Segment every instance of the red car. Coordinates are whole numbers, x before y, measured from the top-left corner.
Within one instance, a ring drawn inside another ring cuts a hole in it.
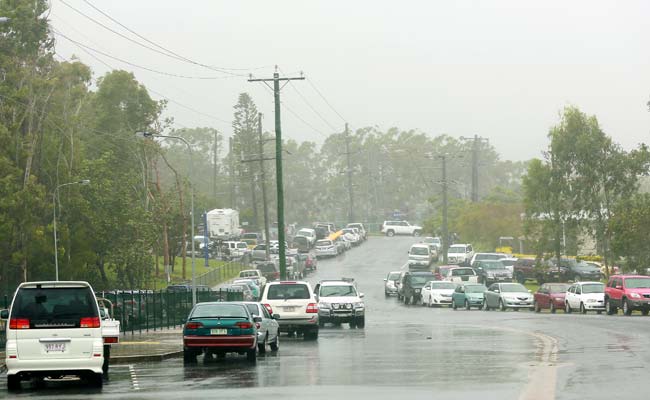
[[[545,283],[539,287],[538,291],[534,295],[534,306],[535,312],[539,312],[543,309],[550,309],[550,313],[555,313],[557,309],[564,309],[565,305],[565,293],[571,285],[564,283]]]
[[[616,314],[619,307],[622,308],[624,314],[630,316],[634,310],[640,310],[643,315],[648,315],[650,311],[650,276],[636,275],[611,275],[605,288],[605,308],[608,315]]]
[[[312,253],[308,253],[306,254],[307,258],[305,260],[305,268],[308,270],[313,271],[317,269],[317,257]]]

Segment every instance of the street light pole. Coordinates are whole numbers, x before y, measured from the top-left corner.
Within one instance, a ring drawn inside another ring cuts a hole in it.
[[[86,179],[78,181],[71,182],[58,185],[55,189],[53,193],[53,228],[54,244],[55,266],[55,280],[59,281],[58,255],[58,248],[57,227],[56,222],[57,214],[56,216],[57,204],[57,195],[60,188],[66,186],[77,184],[87,185],[91,182]],[[1,23],[1,17],[0,20]]]
[[[195,253],[195,247],[194,234],[195,230],[194,223],[194,184],[192,183],[193,173],[193,152],[191,146],[187,140],[180,136],[164,135],[156,134],[149,132],[136,132],[136,137],[143,138],[155,138],[153,137],[174,139],[182,141],[186,145],[190,155],[189,164],[189,175],[191,191],[191,251],[192,251],[191,258],[191,271],[192,279],[191,277],[192,291],[192,306],[196,305],[197,300],[196,291],[196,282]]]

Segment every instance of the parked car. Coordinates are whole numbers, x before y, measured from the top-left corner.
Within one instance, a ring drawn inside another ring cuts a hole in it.
[[[387,274],[386,278],[384,278],[384,289],[386,298],[392,294],[397,294],[397,289],[396,282],[399,281],[401,271],[392,271]]]
[[[2,319],[8,320],[6,327],[6,341],[5,362],[7,382],[7,388],[12,391],[20,389],[21,381],[37,377],[57,377],[63,375],[78,375],[87,381],[91,386],[101,388],[103,384],[104,347],[99,309],[97,300],[91,286],[87,282],[77,281],[22,282],[16,290],[9,309],[0,311]]]
[[[256,324],[262,322],[262,318],[253,316],[245,304],[237,302],[206,302],[196,304],[189,313],[187,320],[183,327],[183,355],[184,363],[195,363],[198,355],[203,354],[208,359],[213,357],[224,358],[227,353],[232,352],[246,355],[248,361],[256,362],[257,338],[257,331]]]
[[[482,308],[484,303],[484,294],[487,288],[484,284],[459,284],[454,291],[452,295],[452,300],[451,307],[455,310],[461,306],[468,310],[472,307]]]
[[[235,259],[242,258],[250,253],[247,243],[242,241],[225,241],[222,243],[223,253],[226,259],[230,260]]]
[[[422,226],[412,225],[406,221],[384,221],[381,227],[380,232],[385,235],[391,237],[395,235],[403,235],[420,236],[422,232]]]
[[[304,228],[297,231],[296,236],[302,236],[307,238],[310,245],[312,248],[315,243],[317,239],[316,236],[316,232],[314,229],[308,228]]]
[[[513,277],[511,271],[499,260],[481,260],[474,263],[474,268],[479,276],[479,281],[487,286],[495,282],[511,282]]]
[[[332,323],[337,324],[344,323],[348,323],[351,328],[365,328],[365,305],[363,301],[364,294],[358,292],[354,283],[345,280],[335,281],[329,280],[319,282],[316,287],[315,291],[318,302],[318,308],[319,326],[322,327],[327,323]]]
[[[119,342],[121,327],[120,321],[114,318],[115,314],[115,309],[112,302],[105,298],[98,297],[97,299],[100,313],[102,334],[104,346],[103,348],[104,352],[104,360],[102,368],[105,379],[108,377],[110,362],[110,355],[112,344],[118,344]]]
[[[605,285],[600,282],[595,281],[593,282],[577,282],[570,286],[565,295],[565,312],[570,313],[574,310],[579,310],[583,314],[589,311],[597,311],[600,315],[605,309],[604,299],[605,295]]]
[[[560,263],[559,274],[561,275],[561,279],[566,281],[570,280],[576,282],[587,280],[592,281],[596,281],[601,279],[601,272],[599,268],[588,264],[583,261],[577,261],[576,259],[566,258],[561,258]],[[558,271],[557,259],[553,258],[548,260],[547,264],[551,272]]]
[[[266,244],[257,244],[251,251],[251,258],[253,261],[257,260],[261,261],[265,261],[267,259],[266,250],[267,247]]]
[[[566,283],[543,283],[534,295],[534,308],[536,312],[540,312],[543,309],[550,309],[550,313],[554,313],[559,309],[564,309],[565,303],[565,295],[570,285]]]
[[[403,300],[405,304],[415,304],[421,300],[421,291],[426,282],[435,280],[435,275],[431,272],[406,272],[402,277],[398,291],[398,300]]]
[[[457,264],[466,266],[470,266],[470,261],[474,254],[474,252],[471,244],[454,244],[448,248],[447,255],[448,255],[447,259],[449,264]]]
[[[267,280],[258,269],[252,269],[250,270],[244,270],[240,271],[239,276],[239,278],[245,278],[254,280],[256,284],[258,287],[262,287],[266,284]]]
[[[323,239],[317,241],[315,245],[315,253],[317,258],[326,257],[334,257],[340,254],[340,247],[335,244],[332,240],[327,239]]]
[[[252,316],[261,318],[261,322],[256,322],[257,334],[257,343],[258,353],[263,354],[266,352],[266,346],[268,345],[272,351],[277,351],[279,348],[279,325],[276,320],[260,302],[244,302],[243,304],[247,307]]]
[[[447,276],[442,279],[448,281],[458,283],[479,283],[479,278],[474,269],[467,267],[453,267],[448,269]]]
[[[533,311],[533,296],[528,289],[518,283],[493,283],[485,293],[484,309],[486,310],[499,308],[502,311],[509,309],[517,310],[523,308],[527,308]]]
[[[479,261],[498,260],[503,259],[508,257],[508,255],[503,253],[475,253],[472,257],[470,261],[470,266],[475,267],[477,262]]]
[[[357,246],[361,244],[362,240],[361,236],[353,229],[351,228],[346,228],[342,230],[343,234],[344,237],[345,235],[346,240],[349,240],[353,246]]]
[[[303,334],[305,340],[317,340],[319,331],[318,318],[318,308],[313,291],[310,284],[304,281],[275,281],[267,284],[264,290],[260,301],[267,309],[272,314],[278,314],[278,320],[281,332],[286,332],[290,334],[299,333]]]
[[[308,237],[298,235],[298,236],[293,237],[292,242],[292,247],[298,250],[298,252],[302,253],[307,252],[313,247],[313,245]]]
[[[428,305],[428,307],[447,305],[447,306],[451,305],[452,300],[452,295],[457,285],[454,283],[446,281],[437,281],[436,280],[427,282],[422,289],[421,296],[422,305]]]
[[[354,228],[358,229],[361,236],[364,241],[367,240],[367,235],[368,231],[365,226],[361,223],[350,223],[345,227],[350,228]]]
[[[436,248],[436,254],[437,254],[441,251],[442,245],[442,240],[438,237],[425,237],[422,241],[422,243],[425,243],[431,246]]]
[[[630,316],[634,310],[640,310],[643,315],[647,315],[650,311],[650,276],[636,275],[611,275],[605,288],[605,307],[609,315],[615,314],[620,307],[624,314]]]
[[[263,262],[256,264],[256,267],[260,272],[265,279],[267,283],[276,280],[280,278],[279,267],[275,262]]]
[[[452,268],[457,268],[457,266],[455,265],[443,265],[439,266],[435,266],[434,273],[436,277],[436,280],[448,280],[450,272]]]
[[[410,270],[428,270],[432,262],[433,256],[432,258],[431,248],[426,244],[415,244],[410,247],[408,254],[408,264]]]
[[[243,283],[233,284],[225,284],[220,286],[219,289],[221,292],[232,293],[236,293],[241,292],[242,301],[254,301],[255,299],[252,291],[248,285]]]
[[[232,281],[233,285],[246,285],[251,294],[251,300],[256,302],[259,298],[260,294],[260,287],[257,285],[255,280],[251,279],[236,279]]]

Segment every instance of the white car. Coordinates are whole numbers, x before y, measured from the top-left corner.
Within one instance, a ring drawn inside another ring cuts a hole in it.
[[[408,263],[410,269],[422,269],[427,270],[430,266],[432,262],[433,256],[432,258],[431,248],[426,244],[423,243],[419,244],[415,244],[410,247],[408,254]]]
[[[295,333],[302,333],[305,340],[314,340],[318,338],[319,329],[318,308],[314,293],[309,283],[304,281],[275,281],[267,284],[264,290],[260,301],[267,309],[271,315],[278,314],[279,318],[278,320],[280,331],[289,333],[291,335]]]
[[[449,269],[444,278],[444,280],[456,283],[478,283],[479,277],[474,269],[467,267],[454,267]]]
[[[381,227],[380,232],[388,236],[401,235],[405,235],[420,236],[422,232],[423,228],[421,226],[413,225],[406,221],[384,221]]]
[[[307,238],[311,247],[314,245],[317,239],[316,236],[316,232],[314,229],[308,228],[304,228],[299,230],[296,234],[296,236],[303,236]]]
[[[358,229],[360,235],[364,241],[367,240],[367,230],[365,227],[362,223],[350,223],[348,224],[347,224],[346,228],[351,228]]]
[[[384,289],[386,298],[392,294],[397,294],[398,289],[397,287],[397,283],[399,280],[401,271],[392,271],[387,274],[386,278],[384,278]]]
[[[447,254],[448,264],[458,264],[463,265],[470,266],[470,262],[474,254],[474,252],[471,244],[454,244],[448,248]]]
[[[452,296],[454,291],[457,286],[456,284],[448,281],[430,281],[426,283],[421,292],[422,305],[427,305],[429,308],[437,305],[451,305]]]
[[[257,284],[260,288],[266,285],[267,279],[263,276],[262,275],[260,271],[256,269],[251,269],[253,270],[244,270],[240,271],[239,276],[239,278],[244,278],[251,279],[257,281]]]
[[[318,240],[315,245],[315,253],[317,258],[326,257],[334,257],[340,254],[339,248],[332,240],[326,239]]]
[[[580,312],[584,314],[588,311],[596,311],[600,314],[605,310],[604,295],[604,290],[605,288],[603,283],[593,281],[595,282],[578,282],[570,286],[565,295],[565,312],[570,313],[574,310],[580,310]]]
[[[252,251],[248,247],[248,243],[241,241],[223,241],[223,246],[227,249],[229,258],[231,259],[236,258],[240,258],[247,254],[248,254]]]
[[[422,242],[423,243],[429,244],[431,246],[436,248],[437,252],[441,252],[440,251],[442,247],[442,240],[438,237],[425,237]]]
[[[20,381],[34,377],[55,377],[63,375],[77,375],[83,378],[94,387],[102,387],[103,383],[104,346],[100,313],[96,298],[91,286],[86,282],[76,281],[23,282],[17,289],[9,310],[2,310],[2,319],[8,319],[6,334],[6,363],[7,386],[10,391],[20,389]]]
[[[323,327],[325,323],[332,323],[336,324],[345,323],[349,323],[350,327],[365,328],[365,305],[363,301],[364,294],[358,292],[355,285],[348,281],[338,280],[326,281],[322,281],[317,285],[315,290],[318,301],[319,326]]]
[[[346,228],[342,230],[343,234],[343,235],[346,239],[350,240],[353,246],[356,246],[360,244],[362,240],[361,236],[352,228]]]

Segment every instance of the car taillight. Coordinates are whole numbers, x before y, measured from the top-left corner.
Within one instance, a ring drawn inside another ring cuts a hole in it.
[[[198,329],[204,326],[203,325],[203,324],[199,322],[188,322],[185,324],[185,328],[188,329]]]
[[[30,320],[28,319],[19,319],[13,318],[15,319],[10,319],[10,329],[29,329],[30,327]]]
[[[316,303],[310,303],[307,305],[306,312],[307,313],[318,313],[318,308]]]
[[[251,329],[253,325],[249,322],[238,322],[234,325],[237,327],[241,329]]]
[[[113,343],[118,343],[118,338],[116,337],[105,337],[104,339],[104,343],[110,344]]]
[[[80,328],[99,328],[100,326],[100,318],[98,317],[82,317],[80,320]]]
[[[269,313],[270,314],[271,314],[272,316],[273,312],[272,308],[270,304],[263,304],[266,309]]]
[[[260,329],[261,327],[260,323],[255,323],[257,329]]]

